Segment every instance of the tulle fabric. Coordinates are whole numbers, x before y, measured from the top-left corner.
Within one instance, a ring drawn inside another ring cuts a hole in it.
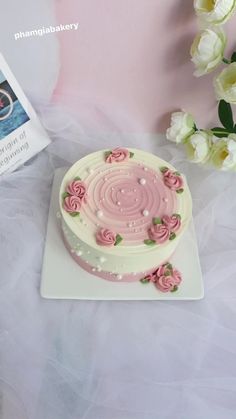
[[[50,146],[14,173],[0,179],[0,264],[0,366],[1,418],[10,419],[14,417],[36,419],[204,419],[234,419],[236,406],[236,199],[235,193],[236,174],[217,172],[190,164],[181,149],[157,136],[128,134],[100,134],[90,131],[64,109],[57,106],[46,107],[38,106],[43,122],[53,140]],[[152,152],[169,161],[186,174],[193,198],[195,220],[205,287],[205,297],[203,301],[187,302],[108,302],[44,300],[38,295],[51,187],[55,168],[69,165],[87,153],[101,148],[112,147],[117,145],[138,147]]]

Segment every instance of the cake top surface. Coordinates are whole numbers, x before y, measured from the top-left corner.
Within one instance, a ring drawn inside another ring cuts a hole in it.
[[[65,175],[61,185],[60,194],[60,205],[63,218],[74,234],[86,243],[95,248],[102,246],[106,247],[107,252],[117,254],[124,252],[141,252],[150,251],[153,244],[165,246],[167,239],[174,238],[178,226],[178,235],[182,232],[191,217],[192,205],[190,193],[185,179],[168,163],[153,154],[136,149],[118,148],[114,150],[103,150],[88,155],[74,164]]]

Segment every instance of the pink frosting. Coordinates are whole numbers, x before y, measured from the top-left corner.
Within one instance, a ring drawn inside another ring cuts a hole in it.
[[[163,243],[168,240],[170,235],[170,231],[168,227],[164,224],[157,224],[151,226],[148,231],[149,237],[150,239],[155,241],[158,243]]]
[[[102,246],[112,246],[115,244],[116,240],[116,234],[111,231],[111,230],[103,228],[101,228],[96,234],[96,243]]]
[[[125,148],[115,148],[115,149],[111,151],[111,152],[106,159],[107,164],[108,163],[119,162],[123,162],[128,160],[130,156],[130,155],[129,151]]]
[[[175,232],[179,229],[181,225],[181,221],[180,217],[179,217],[175,215],[169,216],[165,215],[164,217],[163,215],[162,221],[169,229],[171,232]]]
[[[86,186],[84,182],[79,180],[74,180],[68,184],[66,190],[70,195],[72,195],[76,196],[80,198],[80,200],[85,200],[87,195],[86,188]]]
[[[66,211],[70,213],[77,212],[79,212],[81,207],[81,199],[78,197],[73,195],[71,196],[72,195],[68,196],[64,199],[64,204],[63,206],[65,210]]]
[[[160,273],[162,272],[160,268],[165,268],[165,273],[160,276],[157,275],[157,278],[155,284],[158,289],[163,292],[169,292],[173,290],[175,286],[178,286],[181,282],[182,280],[180,272],[176,269],[170,270],[165,266],[163,266],[159,268],[158,272]],[[168,276],[167,271],[167,269],[169,274]]]
[[[181,176],[174,174],[171,170],[167,169],[163,174],[164,182],[166,186],[175,191],[181,189],[183,186],[183,180]]]

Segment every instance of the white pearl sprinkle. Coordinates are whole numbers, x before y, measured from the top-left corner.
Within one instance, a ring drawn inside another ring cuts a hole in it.
[[[83,252],[80,250],[76,252],[77,257],[78,256],[82,256]]]
[[[141,178],[140,177],[139,182],[141,185],[145,185],[146,183],[146,179],[145,178]]]
[[[165,202],[168,202],[168,199],[167,198],[163,198],[164,203]]]
[[[116,276],[117,280],[121,280],[122,279],[122,275],[121,274],[117,274]]]
[[[71,253],[75,253],[75,250],[73,249],[71,249]]]
[[[132,227],[132,222],[130,222],[126,225],[128,225],[128,227]]]
[[[94,169],[92,168],[88,168],[87,170],[89,174],[92,174],[94,171]]]
[[[143,216],[147,217],[149,214],[149,212],[146,208],[145,211],[144,209],[142,213],[143,215]]]
[[[119,201],[117,201],[117,205],[120,206],[121,204],[121,202]]]
[[[104,263],[106,260],[106,258],[102,256],[99,258],[100,263]]]
[[[100,272],[101,272],[102,269],[101,266],[98,265],[97,267],[97,271]]]
[[[138,190],[134,189],[132,190],[135,192]]]
[[[102,210],[98,210],[96,213],[96,214],[98,218],[102,218],[103,216],[103,211]]]
[[[114,191],[114,187],[112,187],[111,190]]]
[[[60,219],[61,217],[61,216],[60,212],[57,212],[57,218]]]
[[[93,272],[97,271],[96,270],[93,266],[92,271]]]
[[[135,202],[138,202],[138,198],[135,198]]]
[[[120,192],[123,194],[125,193],[125,190],[123,189],[122,188]]]
[[[143,170],[145,171],[148,171],[148,168],[146,167],[145,166]]]

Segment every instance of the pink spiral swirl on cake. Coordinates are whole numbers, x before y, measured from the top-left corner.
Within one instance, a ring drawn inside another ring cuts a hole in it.
[[[83,179],[86,184],[89,198],[87,204],[82,206],[81,211],[90,226],[94,225],[94,237],[99,228],[110,229],[120,234],[123,238],[123,245],[141,244],[147,237],[150,226],[154,217],[162,217],[165,215],[171,216],[176,210],[177,201],[175,193],[165,186],[162,173],[157,170],[150,169],[141,164],[130,159],[113,166],[104,164],[94,169],[87,177]]]

